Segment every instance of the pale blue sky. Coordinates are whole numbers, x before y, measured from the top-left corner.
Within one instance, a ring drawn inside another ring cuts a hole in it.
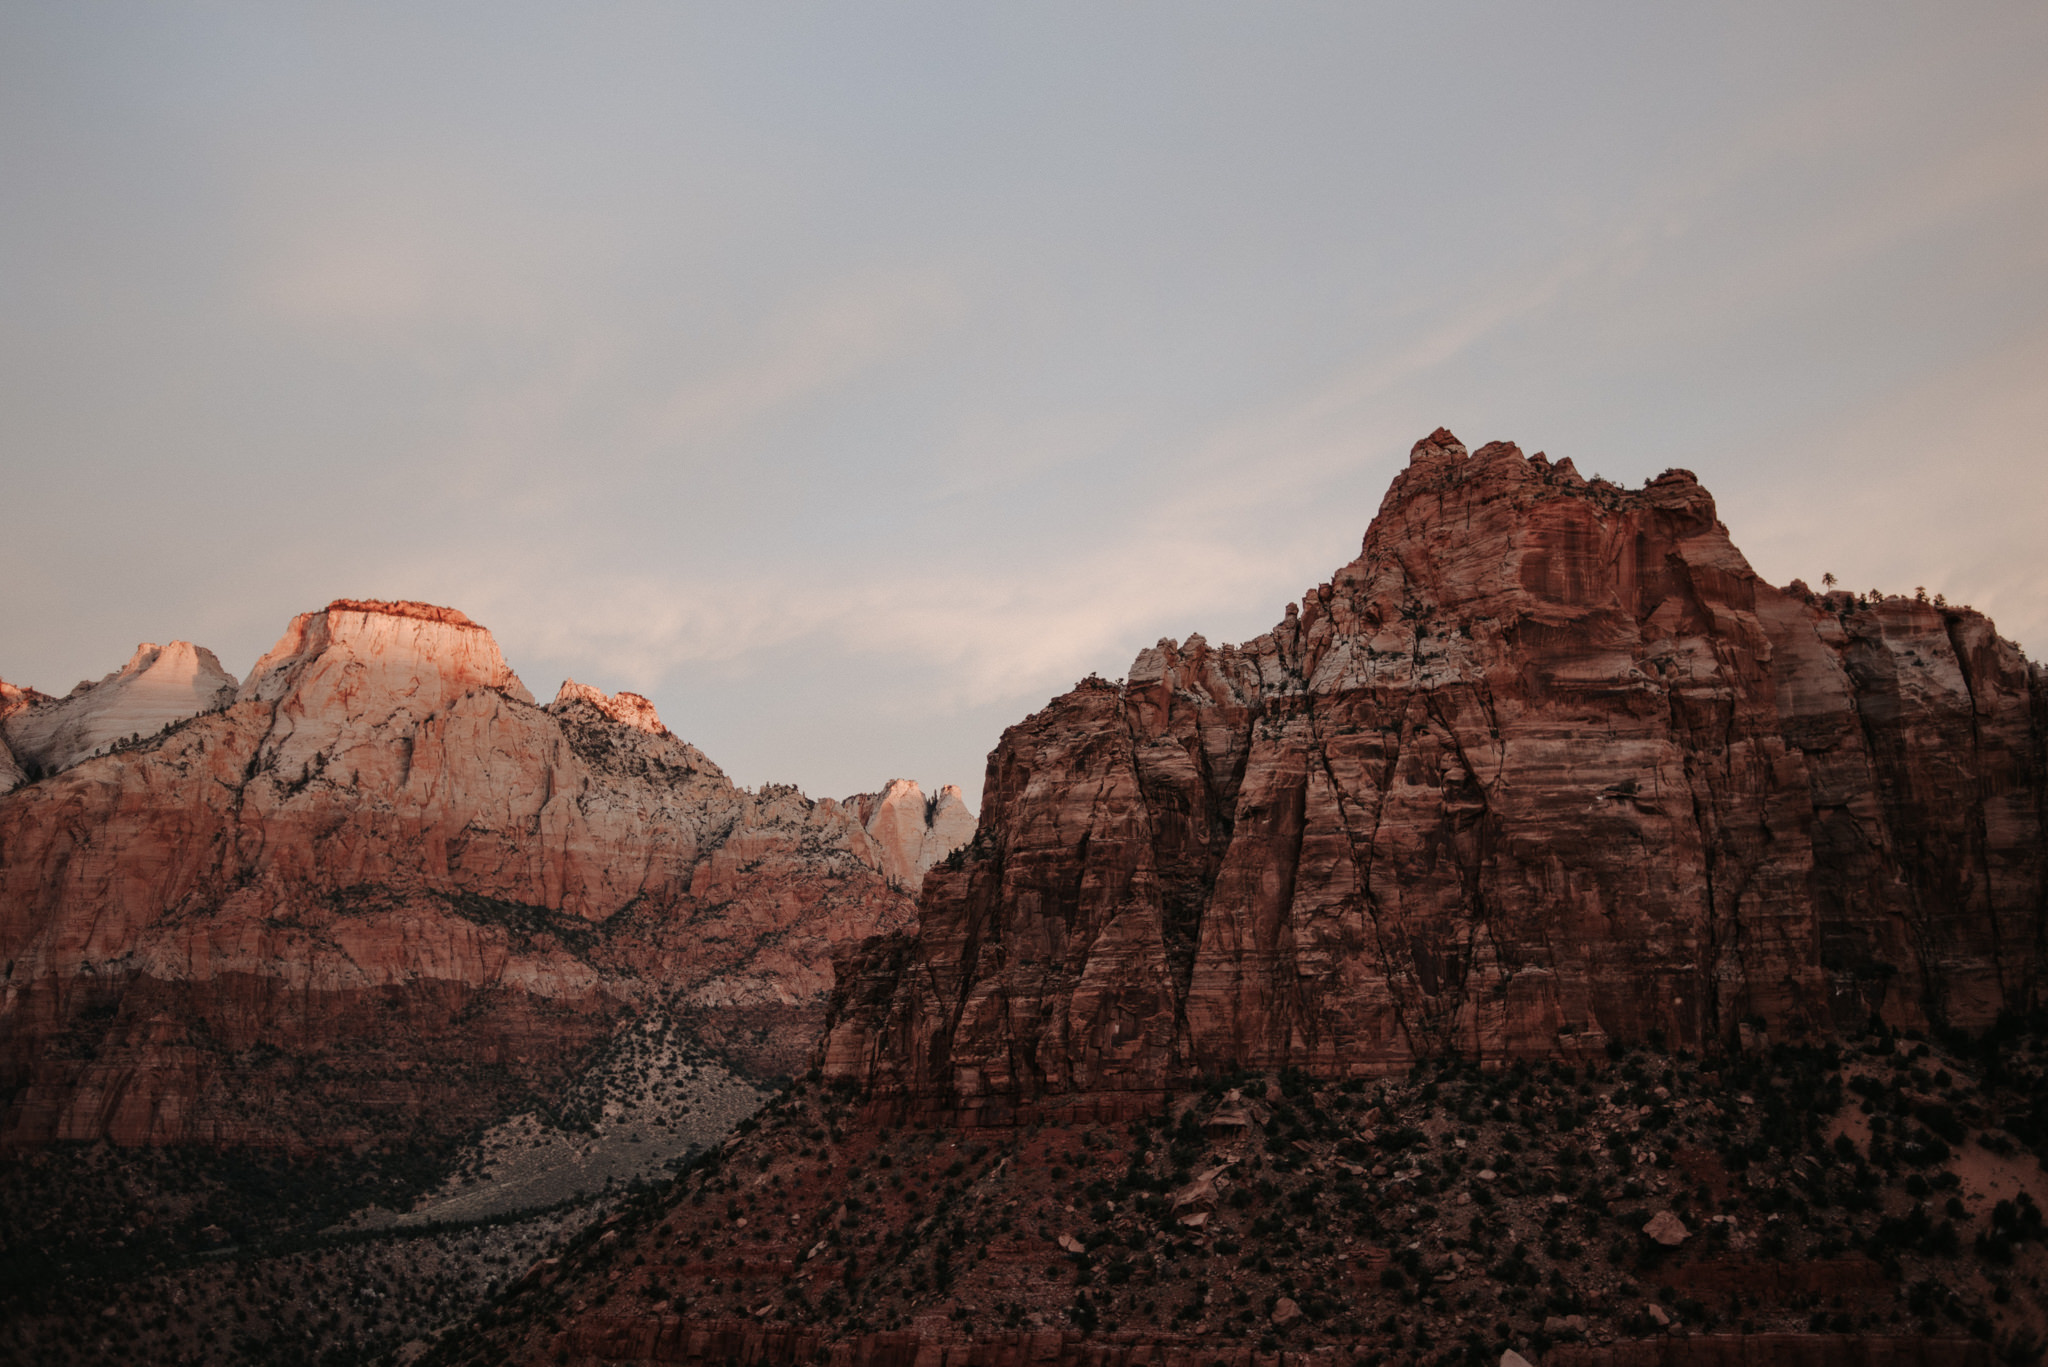
[[[2038,655],[2048,646],[2048,9],[2038,4],[1655,6],[1091,5],[48,5],[0,4],[0,677],[57,691],[118,666],[138,640],[196,639],[241,674],[293,614],[340,596],[412,597],[458,606],[493,629],[530,688],[546,697],[562,677],[639,691],[737,778],[841,795],[899,775],[976,790],[998,732],[1091,670],[1113,677],[1159,635],[1247,639],[1350,556],[1410,442],[1441,422],[1472,444],[1503,437],[1631,483],[1678,464],[1698,471],[1761,573],[1899,590],[1921,583],[1982,607]]]

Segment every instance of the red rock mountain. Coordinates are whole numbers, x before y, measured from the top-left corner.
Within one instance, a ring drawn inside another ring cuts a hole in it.
[[[19,1147],[55,1139],[320,1145],[462,1130],[555,1083],[622,1015],[655,1001],[697,1011],[724,1042],[766,1068],[801,1060],[820,1023],[835,951],[908,922],[912,900],[855,814],[787,788],[740,791],[701,752],[667,732],[646,700],[566,683],[551,706],[536,707],[488,632],[457,612],[418,604],[340,601],[298,618],[239,688],[217,701],[210,654],[174,646],[63,702],[9,689],[7,735],[70,740],[33,749],[34,772],[58,771],[0,798],[0,1144]],[[125,724],[167,688],[148,681],[185,685],[184,721]],[[122,725],[83,706],[126,694]],[[78,759],[119,732],[115,752]]]
[[[1134,1112],[1203,1072],[1297,1066],[1325,1077],[1383,1074],[1446,1050],[1484,1059],[1582,1053],[1616,1038],[1690,1046],[1759,1029],[1783,1036],[1869,1022],[1978,1028],[2039,1001],[2048,905],[2048,684],[1980,614],[1897,597],[1869,600],[1764,584],[1737,550],[1695,476],[1676,469],[1631,492],[1498,442],[1471,453],[1442,429],[1417,445],[1351,563],[1305,595],[1270,633],[1239,647],[1161,640],[1117,684],[1092,678],[1006,732],[990,759],[979,829],[969,850],[925,879],[917,931],[875,941],[845,970],[822,1060],[828,1075],[865,1083],[883,1107],[1000,1124],[1054,1105],[1107,1116]]]

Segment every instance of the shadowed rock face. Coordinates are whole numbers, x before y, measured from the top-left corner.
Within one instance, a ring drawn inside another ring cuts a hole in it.
[[[1499,442],[1471,454],[1442,429],[1418,444],[1352,562],[1290,606],[1274,631],[1239,647],[1160,641],[1119,685],[1092,678],[1008,731],[990,758],[979,830],[964,856],[927,875],[917,933],[879,940],[845,967],[821,1061],[830,1075],[866,1082],[883,1105],[1002,1123],[1051,1102],[1117,1115],[1204,1071],[1297,1066],[1328,1076],[1384,1073],[1445,1050],[1490,1059],[1576,1053],[1658,1032],[1674,1049],[1760,1027],[1784,1035],[1870,1020],[1977,1028],[2038,999],[2047,893],[2043,743],[2048,707],[2042,676],[1978,614],[1893,597],[1874,604],[1763,584],[1729,540],[1708,493],[1684,470],[1628,492]]]
[[[0,1144],[59,1139],[324,1145],[463,1131],[558,1081],[619,1017],[656,999],[709,1017],[742,1055],[772,1070],[801,1061],[821,1021],[835,950],[907,922],[912,909],[857,819],[788,788],[739,791],[701,752],[670,734],[645,700],[566,684],[552,707],[536,707],[487,631],[447,608],[343,601],[296,619],[223,710],[195,717],[142,745],[87,760],[0,798]]]

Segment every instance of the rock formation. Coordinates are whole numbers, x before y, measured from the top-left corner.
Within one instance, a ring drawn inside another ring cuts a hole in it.
[[[655,1000],[702,1017],[729,1050],[770,1070],[800,1063],[821,1020],[835,951],[908,922],[912,902],[883,876],[873,840],[846,810],[787,789],[739,790],[698,750],[667,732],[644,699],[566,684],[549,708],[536,707],[488,632],[454,611],[417,604],[340,601],[297,618],[224,707],[162,730],[144,704],[176,694],[157,679],[183,681],[188,715],[220,672],[193,647],[145,648],[124,672],[61,702],[18,707],[8,724],[48,776],[0,798],[0,1145],[57,1139],[322,1145],[456,1132],[532,1100],[606,1035],[618,1017]],[[66,766],[69,749],[140,732],[146,739]]]
[[[143,642],[126,665],[96,682],[84,680],[62,699],[0,686],[0,736],[19,771],[29,774],[55,773],[124,741],[150,737],[167,726],[201,712],[223,706],[235,695],[236,680],[222,668],[212,652],[180,640],[165,646]],[[12,786],[0,773],[0,792]]]
[[[1121,684],[1092,678],[1009,730],[991,756],[975,842],[925,879],[917,933],[877,940],[844,971],[822,1065],[896,1109],[999,1124],[1054,1105],[1130,1114],[1198,1075],[1296,1066],[1326,1078],[1384,1074],[1449,1051],[1482,1059],[1584,1054],[1618,1038],[1693,1047],[1761,1030],[1779,1038],[1868,1023],[1983,1029],[2003,1011],[2038,1004],[2048,901],[2048,686],[1980,614],[1896,597],[1873,602],[1765,585],[1735,548],[1695,476],[1675,469],[1631,492],[1497,442],[1472,454],[1442,429],[1416,445],[1352,562],[1289,606],[1273,631],[1239,647],[1166,640],[1140,654]]]
[[[669,734],[652,703],[641,695],[629,692],[606,696],[599,690],[565,679],[552,705],[555,710],[561,710],[570,703],[580,701],[586,703],[614,721],[657,736]]]
[[[912,893],[918,892],[927,870],[966,844],[974,835],[975,821],[957,785],[944,785],[936,797],[927,799],[916,781],[892,778],[881,793],[859,794],[844,800],[844,805],[853,811],[875,846],[880,868],[892,882]]]
[[[8,742],[6,722],[15,714],[35,705],[51,701],[48,696],[32,689],[26,689],[0,680],[0,794],[6,793],[26,779],[27,774]]]

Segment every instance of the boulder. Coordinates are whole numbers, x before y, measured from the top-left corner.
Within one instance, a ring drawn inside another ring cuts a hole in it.
[[[1690,1232],[1682,1220],[1668,1209],[1656,1213],[1643,1227],[1643,1234],[1662,1246],[1669,1248],[1678,1247],[1690,1237]]]

